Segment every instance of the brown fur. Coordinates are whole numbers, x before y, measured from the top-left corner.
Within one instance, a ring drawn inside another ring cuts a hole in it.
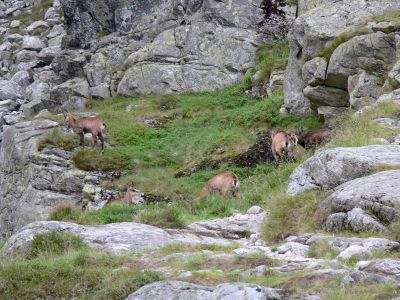
[[[277,160],[286,156],[292,156],[292,152],[293,148],[297,143],[297,138],[294,134],[289,134],[283,131],[271,131],[271,135],[272,141],[271,147],[274,158]]]
[[[119,199],[114,199],[107,203],[110,204],[128,204],[128,205],[132,204],[132,198],[135,192],[136,194],[137,190],[131,187],[128,187],[124,196],[125,197],[123,197]]]
[[[66,112],[64,115],[64,120],[65,124],[68,128],[72,128],[74,132],[80,136],[80,146],[84,147],[84,135],[87,133],[91,133],[93,138],[94,143],[92,149],[96,146],[97,142],[97,138],[99,138],[101,142],[102,152],[104,152],[104,142],[103,131],[105,127],[105,124],[103,120],[97,117],[90,117],[75,119],[70,113]]]
[[[314,131],[310,131],[299,135],[298,138],[298,144],[304,147],[304,148],[308,148],[326,141],[330,139],[332,131],[332,129],[328,128],[323,128]]]
[[[196,200],[201,200],[208,197],[214,193],[219,193],[226,197],[230,193],[235,197],[240,197],[240,182],[238,177],[234,172],[226,171],[215,176],[210,179],[195,199]]]

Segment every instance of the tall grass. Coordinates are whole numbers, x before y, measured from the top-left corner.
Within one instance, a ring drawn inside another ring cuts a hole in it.
[[[7,299],[124,299],[130,294],[142,286],[163,279],[158,273],[122,267],[130,259],[126,256],[114,256],[110,254],[92,250],[85,246],[80,238],[68,233],[60,232],[41,233],[35,237],[23,256],[19,256],[15,259],[4,258],[0,259],[0,299]]]

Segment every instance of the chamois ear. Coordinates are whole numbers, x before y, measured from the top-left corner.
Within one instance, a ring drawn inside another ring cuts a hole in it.
[[[274,130],[270,130],[269,133],[272,139],[273,137],[274,139],[274,135],[275,136],[277,132]]]

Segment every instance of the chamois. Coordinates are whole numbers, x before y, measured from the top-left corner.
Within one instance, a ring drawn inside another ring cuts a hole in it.
[[[206,198],[212,194],[217,192],[221,194],[226,197],[230,193],[235,197],[240,197],[240,182],[238,177],[234,172],[226,171],[215,176],[210,179],[195,199],[197,201]]]
[[[114,199],[108,202],[107,204],[132,204],[132,199],[134,195],[134,194],[138,192],[139,191],[135,189],[130,186],[127,189],[125,194],[124,197],[123,197],[119,199]]]
[[[292,155],[292,151],[293,147],[297,144],[297,139],[296,135],[292,134],[289,134],[283,131],[271,131],[271,135],[272,141],[271,149],[274,157],[276,161],[280,158],[282,158],[287,155],[288,156]]]
[[[105,128],[105,124],[103,120],[97,117],[89,117],[81,118],[77,120],[68,112],[64,112],[64,120],[65,124],[68,128],[72,128],[75,133],[79,134],[80,138],[80,146],[84,147],[84,135],[87,133],[91,133],[93,138],[93,143],[93,150],[97,143],[97,138],[101,140],[102,154],[104,151],[104,144],[103,131]]]
[[[298,144],[304,147],[304,148],[308,148],[322,143],[330,138],[332,131],[332,129],[328,127],[320,129],[313,131],[311,131],[298,135]]]

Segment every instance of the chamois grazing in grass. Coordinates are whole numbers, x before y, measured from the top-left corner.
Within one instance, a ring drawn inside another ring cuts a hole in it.
[[[325,128],[324,128],[313,131],[306,132],[298,135],[298,144],[302,146],[306,149],[322,143],[329,140],[331,136],[332,130],[331,128],[327,127]]]
[[[274,158],[277,160],[286,156],[290,158],[292,157],[292,152],[293,148],[297,143],[297,139],[296,135],[292,134],[289,134],[284,131],[271,131],[270,134],[271,134],[272,142],[271,147]]]
[[[208,197],[214,193],[219,193],[226,197],[229,193],[235,197],[240,197],[240,182],[238,177],[234,172],[226,171],[215,176],[210,179],[195,199],[196,201],[204,199]]]
[[[79,134],[80,138],[80,146],[84,147],[84,135],[87,133],[91,133],[93,138],[93,143],[93,150],[97,143],[98,137],[101,141],[102,153],[104,152],[104,142],[103,131],[105,128],[105,124],[103,120],[97,117],[88,117],[77,119],[68,112],[64,112],[64,120],[65,124],[68,128],[72,128],[75,133]]]

